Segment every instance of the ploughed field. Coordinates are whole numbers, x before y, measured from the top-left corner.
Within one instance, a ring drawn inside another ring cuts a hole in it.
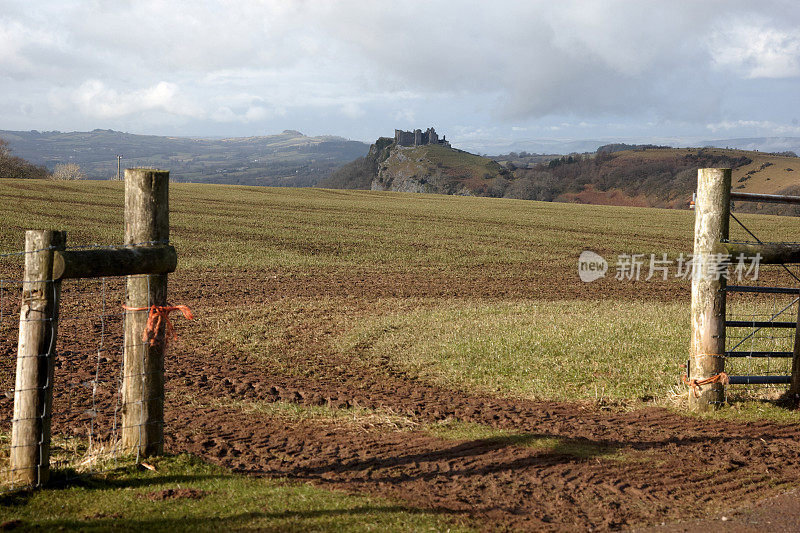
[[[800,483],[800,431],[797,413],[760,400],[761,390],[734,391],[725,412],[703,418],[683,415],[680,375],[688,353],[689,282],[670,269],[668,281],[648,277],[645,263],[640,281],[613,279],[618,254],[691,254],[693,212],[392,193],[171,184],[171,236],[179,254],[179,270],[169,278],[170,303],[190,305],[196,320],[175,319],[179,335],[166,356],[166,447],[169,453],[187,452],[240,473],[377,498],[424,522],[396,522],[383,527],[565,530],[645,528],[725,515],[746,525],[752,503],[784,494]],[[101,428],[113,423],[121,339],[121,282],[64,281],[54,431],[61,439],[103,439]],[[26,228],[67,229],[70,245],[122,243],[122,184],[110,182],[66,183],[3,179],[0,183],[0,253],[21,250]],[[18,285],[7,282],[0,289],[0,389],[12,388]],[[797,235],[800,222],[790,218],[742,215],[742,220],[763,235]],[[576,265],[582,250],[595,250],[610,263],[606,278],[583,284]],[[293,526],[361,528],[358,507],[335,511],[337,523],[292,522]],[[8,436],[13,399],[0,394],[0,435]],[[19,280],[20,259],[0,258],[0,279]],[[769,503],[781,512],[792,503],[785,497]],[[96,391],[83,385],[97,377]],[[247,521],[213,524],[253,526]]]

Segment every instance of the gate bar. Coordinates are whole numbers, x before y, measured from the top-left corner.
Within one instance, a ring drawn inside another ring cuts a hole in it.
[[[734,385],[765,384],[789,384],[791,381],[791,376],[785,375],[764,375],[762,376],[729,376],[729,384]]]
[[[728,327],[761,328],[789,328],[794,329],[798,326],[796,322],[786,322],[764,321],[736,320],[725,320],[725,326]]]
[[[800,294],[800,288],[780,287],[758,286],[747,286],[729,285],[722,290],[730,292],[743,292],[756,293],[779,294],[789,294],[796,295]]]
[[[726,357],[741,358],[751,357],[762,358],[791,358],[795,354],[791,351],[729,351],[724,353]]]

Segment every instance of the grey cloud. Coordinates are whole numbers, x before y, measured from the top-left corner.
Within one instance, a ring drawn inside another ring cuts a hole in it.
[[[793,101],[800,72],[800,10],[792,2],[670,2],[656,1],[464,2],[438,1],[411,3],[359,1],[173,2],[146,1],[28,2],[10,0],[0,16],[0,88],[10,101],[3,104],[8,123],[52,122],[82,124],[105,116],[104,127],[133,124],[141,130],[155,124],[191,119],[193,126],[213,134],[220,123],[266,128],[294,127],[288,120],[338,127],[383,132],[399,116],[486,128],[494,121],[513,126],[574,117],[574,121],[673,122],[704,128],[707,123],[754,124],[777,123],[780,103]],[[743,38],[767,35],[758,46],[749,46]],[[771,98],[751,96],[769,83]],[[63,105],[80,94],[78,106]]]
[[[718,114],[722,82],[710,75],[711,59],[705,37],[720,20],[718,3],[611,2],[562,2],[553,7],[543,4],[471,4],[464,9],[454,9],[448,4],[427,5],[425,13],[411,12],[401,6],[394,10],[376,3],[356,17],[341,17],[332,21],[336,37],[350,43],[355,52],[370,59],[374,67],[402,81],[405,87],[422,87],[430,90],[473,91],[499,95],[497,113],[505,119],[547,116],[561,113],[620,114],[647,112],[682,118],[700,115],[707,119]],[[407,33],[410,25],[416,27],[413,34]]]

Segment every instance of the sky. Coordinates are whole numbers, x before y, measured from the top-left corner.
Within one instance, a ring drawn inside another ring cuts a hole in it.
[[[274,134],[290,128],[311,135],[336,135],[368,142],[399,129],[434,127],[457,147],[487,153],[523,148],[541,139],[597,139],[655,142],[770,136],[800,136],[800,4],[795,1],[646,1],[501,1],[266,0],[262,1],[59,1],[0,0],[0,129],[82,131],[98,128],[145,134],[193,136],[245,136]]]

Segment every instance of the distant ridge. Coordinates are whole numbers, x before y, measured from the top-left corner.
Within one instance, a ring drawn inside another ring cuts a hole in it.
[[[173,180],[180,181],[253,185],[314,186],[341,165],[367,153],[369,145],[335,136],[323,136],[309,137],[296,130],[286,130],[279,134],[254,137],[199,138],[134,134],[104,129],[96,129],[88,132],[32,131],[14,131],[0,130],[0,138],[7,140],[12,151],[32,163],[43,165],[52,170],[57,163],[77,163],[89,178],[105,179],[116,175],[118,153],[123,156],[123,167],[150,166],[169,169]]]
[[[800,154],[800,137],[757,137],[755,138],[744,138],[704,141],[698,144],[705,147],[730,148],[745,150],[778,153],[789,151]]]
[[[649,207],[687,208],[696,184],[697,168],[726,167],[733,169],[733,188],[745,192],[784,194],[800,194],[800,159],[790,153],[774,153],[710,147],[692,148],[674,148],[666,145],[612,143],[598,147],[594,152],[565,155],[548,155],[513,152],[488,158],[437,144],[399,145],[397,132],[395,138],[381,137],[371,147],[367,155],[343,166],[330,177],[320,183],[322,187],[501,197],[519,199]],[[762,205],[745,205],[744,210],[767,211]],[[795,214],[793,210],[769,210],[776,213]]]
[[[595,152],[600,146],[620,143],[665,145],[675,148],[702,147],[731,148],[753,151],[776,153],[791,151],[800,154],[800,137],[775,137],[734,138],[730,139],[703,139],[699,137],[631,138],[571,139],[545,139],[541,138],[521,139],[504,139],[500,138],[482,139],[472,139],[469,143],[457,142],[459,146],[470,151],[492,155],[522,151],[539,154],[566,155],[577,153]]]

